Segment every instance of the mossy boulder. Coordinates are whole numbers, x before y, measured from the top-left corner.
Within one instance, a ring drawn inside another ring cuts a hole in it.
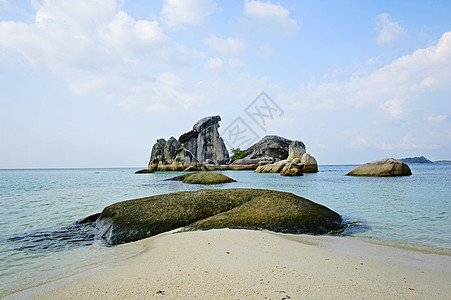
[[[322,234],[341,228],[341,216],[326,207],[290,193],[259,189],[206,189],[208,190],[189,191],[166,194],[116,203],[105,208],[97,220],[96,226],[101,236],[111,245],[135,241],[161,233],[186,226],[187,230],[226,228],[266,229],[280,232]]]
[[[137,171],[136,170],[135,174],[141,174],[154,173],[154,171],[147,169],[142,169]]]
[[[181,175],[173,178],[168,179],[170,180],[179,181],[183,181],[184,183],[199,184],[218,184],[232,182],[236,182],[236,180],[222,174],[214,172],[195,172],[197,173],[193,173]]]
[[[411,171],[408,165],[401,161],[397,159],[391,158],[386,158],[374,161],[359,166],[354,169],[346,175],[353,176],[371,176],[378,177],[401,176],[405,176],[412,175]]]

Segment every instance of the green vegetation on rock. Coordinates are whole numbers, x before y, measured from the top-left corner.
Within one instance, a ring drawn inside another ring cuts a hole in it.
[[[187,230],[222,228],[266,229],[280,232],[299,233],[324,234],[341,228],[341,216],[326,207],[290,193],[269,190],[255,189],[207,189],[209,190],[189,191],[166,194],[115,203],[105,208],[97,220],[96,225],[100,234],[111,245],[125,243],[149,237],[160,233],[187,226]]]
[[[170,179],[168,180],[179,181],[183,181],[184,183],[199,184],[218,184],[232,182],[236,182],[236,180],[222,174],[214,172],[195,172],[197,173],[192,173],[181,175]]]
[[[239,148],[232,148],[231,150],[234,155],[234,156],[236,160],[244,158],[248,153],[248,152],[243,151]]]

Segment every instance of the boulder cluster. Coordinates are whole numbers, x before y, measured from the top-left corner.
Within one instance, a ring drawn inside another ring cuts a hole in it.
[[[202,119],[194,124],[193,129],[183,134],[177,139],[172,137],[167,140],[162,138],[157,140],[152,149],[151,155],[147,170],[139,171],[143,173],[157,171],[202,171],[225,170],[252,170],[263,173],[279,173],[290,176],[298,176],[306,172],[318,172],[317,162],[311,155],[307,154],[305,145],[300,141],[294,141],[278,136],[265,136],[260,141],[243,151],[244,156],[238,159],[234,155],[230,157],[224,142],[218,131],[220,116],[210,116]]]
[[[180,136],[178,140],[173,137],[166,141],[162,138],[157,140],[153,147],[148,167],[149,171],[182,171],[190,167],[193,170],[201,170],[204,163],[216,164],[220,164],[226,161],[229,157],[228,152],[223,140],[220,136],[218,130],[219,126],[220,116],[212,116],[201,119],[193,125],[193,129]]]

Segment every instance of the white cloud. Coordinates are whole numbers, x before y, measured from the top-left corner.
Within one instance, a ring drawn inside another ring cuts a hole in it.
[[[445,32],[437,44],[426,48],[417,50],[410,55],[406,55],[397,59],[390,64],[370,72],[362,74],[357,72],[347,81],[318,84],[313,82],[301,87],[297,93],[293,95],[293,99],[303,99],[303,107],[307,106],[319,109],[334,109],[344,105],[357,108],[368,107],[385,107],[385,111],[393,117],[402,113],[405,102],[398,99],[409,99],[430,91],[451,90],[451,32]]]
[[[400,38],[407,33],[407,30],[399,25],[399,23],[391,20],[390,14],[386,13],[381,13],[377,18],[379,21],[375,28],[375,29],[379,34],[376,41],[380,44],[389,44],[394,42]]]
[[[435,122],[441,122],[447,119],[447,115],[441,114],[443,115],[431,116],[425,117],[424,120]]]
[[[169,39],[162,30],[157,21],[135,20],[125,12],[120,10],[114,0],[84,1],[85,0],[71,1],[45,0],[41,3],[36,3],[36,10],[35,21],[29,24],[21,22],[0,22],[0,48],[19,52],[30,63],[50,70],[63,78],[74,91],[81,94],[108,86],[126,85],[127,80],[139,80],[139,76],[148,76],[152,69],[161,66],[186,65],[187,51]],[[151,69],[143,69],[139,64],[151,66]]]
[[[244,4],[245,10],[246,15],[255,19],[258,19],[268,23],[272,26],[277,26],[282,28],[286,31],[290,33],[298,28],[298,24],[296,20],[290,19],[289,14],[290,13],[288,9],[284,7],[279,3],[273,4],[269,1],[265,2],[261,1],[250,0],[246,0]],[[283,32],[279,32],[280,35]]]
[[[205,65],[205,69],[206,71],[219,74],[219,73],[223,73],[225,70],[225,68],[223,60],[217,57],[215,58],[210,58]]]
[[[230,37],[226,39],[219,38],[214,34],[210,34],[210,37],[203,40],[204,44],[214,49],[220,53],[224,55],[231,56],[238,55],[244,52],[246,48],[246,44],[242,40],[238,38],[234,38]]]
[[[396,98],[387,101],[382,104],[382,109],[387,113],[393,118],[398,118],[401,114],[403,111],[403,107],[402,107],[405,101],[405,99],[403,98]]]
[[[164,0],[163,7],[161,11],[162,18],[164,23],[168,26],[173,28],[185,25],[203,25],[205,18],[209,16],[216,8],[216,4],[210,0]]]

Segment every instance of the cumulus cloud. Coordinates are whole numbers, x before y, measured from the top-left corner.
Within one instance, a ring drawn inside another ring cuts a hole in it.
[[[157,21],[143,20],[136,20],[120,9],[114,0],[84,1],[86,0],[71,1],[45,0],[40,3],[36,1],[36,10],[35,19],[33,23],[13,22],[0,22],[0,49],[19,52],[29,63],[46,68],[62,77],[74,91],[81,94],[110,85],[124,84],[128,80],[138,80],[137,76],[146,76],[146,70],[140,69],[139,64],[145,64],[154,66],[163,65],[185,64],[187,55],[183,47],[176,44],[167,37]]]
[[[215,10],[217,4],[209,0],[164,0],[163,7],[161,13],[163,20],[164,24],[168,26],[173,28],[185,25],[199,25],[203,24],[205,19]]]
[[[296,20],[289,18],[289,10],[281,5],[281,3],[273,4],[269,1],[266,2],[253,0],[246,0],[244,4],[245,11],[246,15],[250,17],[267,23],[271,26],[275,26],[282,29],[287,33],[291,33],[298,28],[298,23]]]
[[[391,20],[391,15],[387,13],[382,13],[377,17],[378,21],[377,26],[376,24],[375,30],[379,33],[376,41],[380,44],[388,44],[392,43],[396,41],[407,33],[407,30],[404,28],[397,22]]]
[[[203,40],[204,44],[212,48],[222,54],[227,56],[231,56],[238,55],[244,52],[246,48],[246,44],[242,40],[238,38],[234,38],[230,37],[225,39],[221,39],[214,34],[210,34],[210,37]]]
[[[382,105],[382,109],[389,115],[393,118],[398,118],[401,114],[403,111],[402,107],[405,101],[405,99],[403,98],[397,98],[386,101]]]
[[[403,111],[403,107],[413,95],[420,95],[426,92],[451,89],[451,32],[445,32],[437,44],[426,48],[417,50],[411,54],[399,58],[386,66],[364,74],[356,73],[347,81],[318,84],[314,82],[301,87],[298,93],[292,96],[303,100],[303,106],[307,105],[319,109],[334,109],[346,105],[356,108],[369,107],[379,107],[391,117],[398,117]]]

